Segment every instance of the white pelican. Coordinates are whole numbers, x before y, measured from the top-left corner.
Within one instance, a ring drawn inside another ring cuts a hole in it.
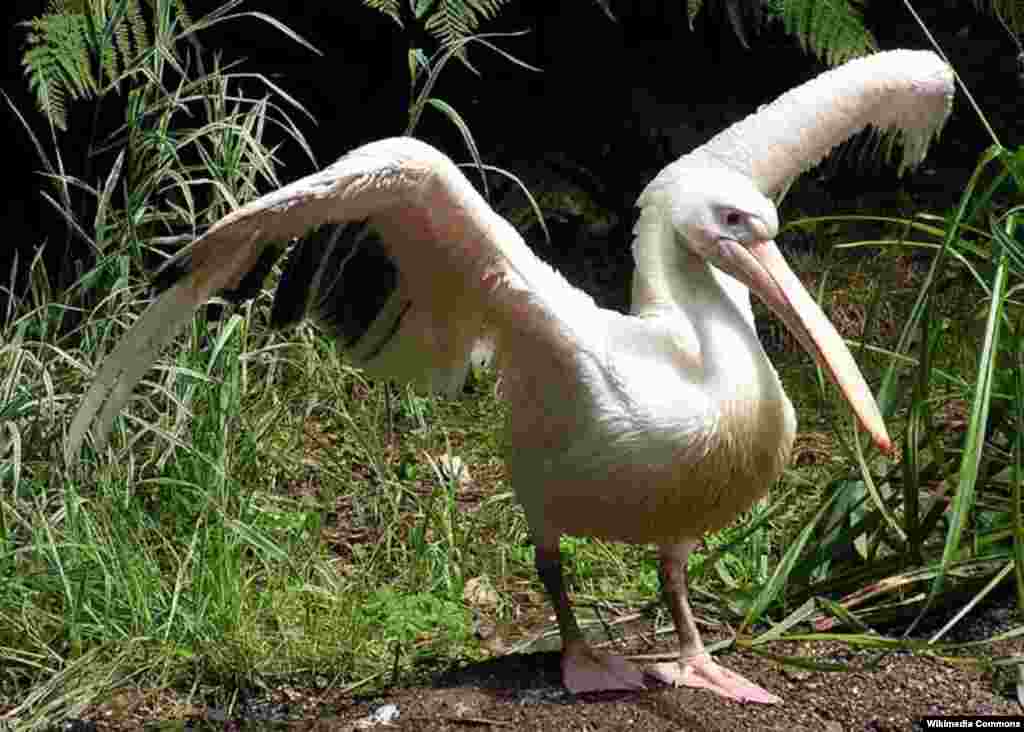
[[[335,336],[354,361],[373,373],[452,392],[462,383],[472,351],[483,335],[494,339],[509,411],[507,464],[536,546],[536,566],[553,604],[563,640],[563,681],[570,691],[642,688],[646,674],[670,683],[706,688],[728,698],[770,703],[778,697],[721,666],[705,652],[687,598],[686,556],[703,533],[721,527],[767,492],[787,462],[796,429],[794,410],[756,335],[747,289],[762,299],[827,370],[878,447],[887,452],[892,446],[873,398],[843,341],[795,277],[773,243],[779,225],[772,196],[842,141],[869,125],[902,138],[905,164],[917,164],[948,114],[953,90],[951,69],[930,52],[893,51],[848,63],[793,90],[666,168],[643,192],[633,248],[636,262],[632,316],[604,310],[535,256],[508,222],[494,212],[449,158],[423,142],[403,137],[362,145],[330,166],[243,206],[217,223],[174,260],[177,282],[150,306],[104,363],[68,431],[67,459],[73,461],[96,414],[98,446],[139,379],[196,308],[217,292],[237,290],[269,245],[279,245],[327,223],[332,227],[293,251],[275,295],[274,319],[279,325],[310,317]],[[642,670],[625,659],[597,653],[584,642],[563,584],[558,541],[566,534],[659,545],[666,594],[681,643],[681,659]]]

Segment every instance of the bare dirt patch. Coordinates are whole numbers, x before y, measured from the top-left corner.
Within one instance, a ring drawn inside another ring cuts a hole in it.
[[[386,695],[347,702],[338,711],[338,717],[318,729],[358,729],[355,725],[385,704],[394,704],[400,713],[392,728],[407,730],[463,730],[471,728],[533,730],[632,730],[645,731],[825,730],[835,732],[842,730],[911,730],[921,715],[951,714],[1012,715],[1022,713],[999,674],[930,657],[894,653],[880,660],[872,669],[845,673],[796,672],[753,654],[731,654],[725,659],[729,666],[784,698],[784,704],[774,706],[748,705],[727,701],[705,692],[686,689],[660,688],[641,693],[572,696],[559,685],[559,655],[554,652],[508,656],[467,666],[439,677],[437,686],[401,689]],[[773,648],[774,653],[811,653],[824,659],[850,658],[867,666],[877,655],[850,653],[845,645],[817,643],[813,649]]]
[[[768,706],[730,702],[703,691],[661,687],[638,693],[572,695],[561,687],[558,652],[513,653],[440,671],[429,684],[401,687],[361,696],[340,690],[281,689],[249,698],[240,694],[234,712],[176,699],[165,689],[157,697],[143,692],[125,693],[91,710],[87,717],[95,724],[80,729],[117,730],[139,729],[149,721],[179,719],[183,724],[151,729],[230,730],[319,730],[335,732],[364,729],[425,731],[488,730],[546,731],[551,730],[634,730],[638,732],[732,732],[740,730],[908,731],[922,729],[917,720],[924,715],[1018,715],[1023,712],[1015,700],[1015,686],[1010,672],[987,667],[976,659],[854,650],[839,642],[802,643],[773,643],[767,651],[778,656],[798,656],[821,663],[843,663],[857,670],[842,673],[799,670],[747,651],[720,656],[725,664],[785,699],[781,705]],[[987,651],[1000,656],[1024,652],[1024,640],[997,643]],[[670,640],[643,651],[672,651]],[[391,718],[388,724],[370,722],[375,718]]]

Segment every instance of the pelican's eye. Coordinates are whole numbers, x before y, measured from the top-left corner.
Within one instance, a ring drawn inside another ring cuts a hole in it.
[[[724,216],[724,223],[731,228],[739,226],[742,222],[743,218],[740,212],[734,209],[727,211]]]

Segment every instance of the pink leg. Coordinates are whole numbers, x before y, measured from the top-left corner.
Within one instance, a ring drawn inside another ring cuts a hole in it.
[[[687,560],[695,542],[688,542],[683,544],[662,546],[660,550],[665,600],[672,614],[680,641],[681,655],[679,662],[655,664],[647,670],[649,674],[668,684],[707,689],[721,696],[739,701],[771,704],[782,702],[780,698],[741,676],[719,665],[705,650],[694,620],[693,614],[688,602],[687,573]]]
[[[578,626],[564,587],[560,555],[557,538],[552,547],[536,543],[536,569],[548,593],[555,611],[563,643],[562,670],[563,683],[570,692],[579,693],[599,691],[645,689],[643,672],[633,664],[623,658],[596,652],[587,643]]]

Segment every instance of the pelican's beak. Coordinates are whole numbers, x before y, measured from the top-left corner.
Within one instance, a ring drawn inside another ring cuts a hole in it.
[[[840,335],[792,271],[771,239],[765,239],[745,245],[731,240],[720,240],[719,253],[723,269],[746,284],[786,325],[806,350],[817,358],[838,386],[864,428],[882,452],[891,454],[893,447],[874,397]]]

